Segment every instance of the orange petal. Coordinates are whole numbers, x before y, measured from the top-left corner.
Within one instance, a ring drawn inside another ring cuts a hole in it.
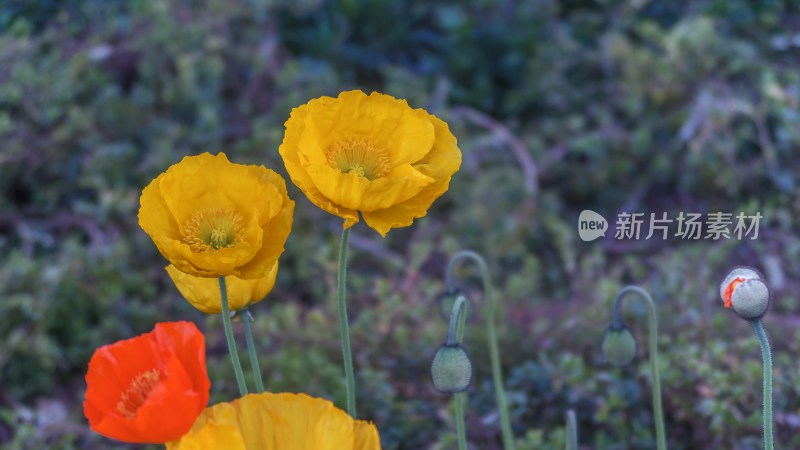
[[[746,281],[744,278],[738,277],[729,283],[724,292],[723,298],[724,302],[724,307],[729,309],[732,308],[732,296],[734,291],[736,287]]]

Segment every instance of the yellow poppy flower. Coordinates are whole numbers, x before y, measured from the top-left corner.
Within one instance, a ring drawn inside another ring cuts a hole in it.
[[[174,265],[169,265],[165,269],[183,297],[196,308],[207,314],[217,314],[221,312],[221,300],[218,279],[193,276],[179,270]],[[248,279],[243,279],[233,276],[225,276],[230,311],[243,309],[264,299],[274,286],[278,270],[278,262],[276,261],[271,269],[262,278]]]
[[[181,438],[166,445],[166,450],[197,450],[215,448],[230,450],[377,450],[381,449],[379,436],[376,427],[371,423],[354,419],[328,401],[303,394],[279,393],[248,394],[230,403],[221,403],[208,408],[199,416],[191,430]]]
[[[294,202],[288,198],[284,180],[276,173],[262,166],[233,164],[223,152],[215,156],[205,153],[200,155],[186,157],[153,180],[142,192],[138,217],[140,225],[153,240],[161,254],[180,271],[199,277],[234,276],[245,279],[259,278],[272,269],[284,248],[284,244],[291,230]]]
[[[403,100],[375,92],[368,96],[360,91],[341,92],[338,98],[320,97],[294,109],[285,125],[286,132],[279,150],[291,179],[315,205],[328,212],[345,219],[346,229],[359,221],[359,211],[367,224],[384,236],[391,228],[409,226],[414,219],[425,216],[433,201],[447,191],[451,177],[461,166],[461,154],[455,138],[446,123],[422,109],[413,109]]]

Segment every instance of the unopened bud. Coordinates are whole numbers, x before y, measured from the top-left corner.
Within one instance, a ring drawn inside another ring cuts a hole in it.
[[[436,389],[445,393],[456,393],[464,391],[469,387],[472,377],[472,363],[466,352],[460,344],[451,345],[445,344],[438,349],[433,359],[431,367],[431,372],[433,384]]]
[[[635,357],[637,349],[637,344],[635,339],[631,332],[623,325],[613,325],[604,333],[602,344],[602,351],[604,356],[609,363],[615,366],[620,367],[628,365]]]
[[[752,321],[761,319],[768,310],[770,302],[770,292],[760,272],[750,267],[736,267],[730,271],[723,281],[720,287],[720,294],[726,308],[733,309],[741,318]]]

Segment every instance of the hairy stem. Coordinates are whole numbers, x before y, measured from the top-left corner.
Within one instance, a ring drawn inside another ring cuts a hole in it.
[[[256,393],[264,393],[264,385],[254,341],[251,326],[251,316],[248,311],[244,310],[243,313],[243,319],[245,330],[246,339],[250,362],[254,377],[256,386]]]
[[[457,436],[458,446],[459,450],[467,450],[466,432],[464,414],[464,399],[465,395],[463,392],[454,394],[455,408],[455,413]]]
[[[221,314],[228,347],[237,383],[241,396],[248,394],[247,388],[241,363],[239,357],[234,336],[233,334],[229,308],[226,282],[224,277],[218,277],[221,297]]]
[[[350,337],[346,299],[346,272],[347,254],[350,232],[349,227],[343,230],[339,249],[337,287],[337,294],[340,330],[346,386],[346,402],[348,412],[354,419],[356,416],[356,391]]]
[[[774,450],[773,421],[773,408],[772,404],[773,400],[772,389],[772,359],[770,345],[761,320],[750,321],[760,345],[762,353],[763,371],[763,424],[764,450]]]
[[[615,326],[621,326],[622,321],[621,314],[623,298],[629,294],[636,294],[640,299],[644,300],[647,306],[649,325],[649,347],[652,384],[653,411],[656,430],[657,450],[667,450],[666,441],[662,402],[660,379],[658,367],[658,348],[657,344],[658,328],[658,321],[655,303],[649,293],[640,287],[636,286],[625,286],[617,295],[614,302],[612,321]]]
[[[456,253],[449,262],[446,273],[446,283],[449,291],[455,291],[453,271],[460,260],[471,260],[478,266],[482,280],[487,311],[486,318],[486,324],[491,363],[492,376],[501,424],[501,431],[504,450],[514,450],[515,446],[508,407],[504,389],[495,324],[496,299],[493,292],[493,288],[487,264],[479,254],[473,251],[466,250]]]

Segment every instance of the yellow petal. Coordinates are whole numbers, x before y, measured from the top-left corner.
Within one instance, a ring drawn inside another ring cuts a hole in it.
[[[223,152],[216,156],[206,153],[193,157],[186,157],[178,164],[172,166],[160,184],[161,193],[167,206],[181,227],[199,210],[215,208],[232,208],[247,221],[253,216],[264,215],[267,220],[276,214],[282,207],[283,197],[274,183],[275,177],[270,176],[268,169],[262,166],[250,166],[230,163]]]
[[[392,167],[415,163],[424,157],[430,149],[434,141],[434,130],[426,112],[421,109],[411,109],[405,100],[400,100],[384,94],[374,92],[368,96],[360,91],[341,92],[337,100],[326,97],[309,102],[298,144],[300,153],[306,158],[306,162],[313,164],[323,164],[327,162],[326,150],[337,141],[352,139],[366,139],[387,150]]]
[[[170,442],[166,444],[166,450],[205,450],[214,449],[237,450],[249,450],[244,441],[237,427],[228,425],[218,425],[213,423],[209,423],[196,433],[183,438],[178,441]]]
[[[336,203],[350,209],[366,212],[382,209],[404,201],[416,195],[426,186],[432,184],[435,180],[409,165],[399,167],[392,171],[388,176],[371,181],[365,178],[352,173],[343,174],[327,165],[314,165],[306,168],[307,172],[311,177],[322,194]]]
[[[183,437],[175,441],[166,444],[166,450],[203,450],[214,449],[237,450],[249,450],[239,427],[235,409],[231,404],[223,403],[211,408],[207,408],[196,421],[191,430]]]
[[[461,162],[461,154],[458,149],[456,139],[449,130],[447,124],[434,116],[431,116],[436,132],[436,143],[428,156],[415,165],[416,169],[436,180],[413,197],[384,209],[363,213],[363,218],[368,225],[384,236],[393,228],[408,226],[417,218],[424,217],[432,203],[448,189],[451,177],[459,169]]]
[[[326,164],[313,164],[306,167],[305,169],[322,195],[334,203],[348,209],[359,210],[361,206],[365,194],[371,182],[365,178],[352,173],[348,173],[344,174]]]
[[[391,206],[405,201],[419,194],[425,187],[430,185],[435,182],[435,179],[426,175],[422,172],[409,165],[404,165],[396,168],[386,177],[374,180],[368,186],[361,205],[358,209],[364,213],[387,208]]]
[[[198,418],[190,432],[180,439],[167,445],[169,450],[185,450],[203,439],[212,440],[221,437],[234,440],[238,433],[248,449],[271,450],[380,450],[380,440],[375,426],[366,422],[354,420],[327,400],[310,397],[304,394],[283,394],[264,393],[247,395],[230,403],[223,403],[207,408]],[[232,432],[231,427],[238,431]]]
[[[294,109],[286,125],[286,134],[279,150],[292,180],[315,205],[346,220],[345,228],[359,221],[358,213],[371,218],[370,225],[384,235],[393,227],[409,225],[415,218],[424,216],[431,203],[448,189],[450,179],[460,166],[461,156],[454,137],[444,122],[422,110],[410,108],[406,102],[384,94],[374,93],[368,96],[359,91],[342,92],[337,98],[321,97]]]
[[[299,137],[305,126],[305,119],[310,109],[307,104],[293,110],[289,119],[286,123],[286,133],[283,141],[279,148],[279,152],[283,160],[288,173],[292,181],[307,197],[313,204],[329,213],[345,219],[345,227],[349,228],[359,221],[358,212],[333,203],[318,190],[304,167],[309,162],[307,158],[300,154],[298,142]],[[318,101],[336,100],[330,97],[321,97]]]
[[[433,147],[426,157],[417,162],[414,167],[422,172],[438,181],[443,181],[450,178],[459,170],[462,160],[462,156],[457,144],[457,140],[445,122],[433,115],[428,115],[435,131],[435,139]]]
[[[291,231],[293,221],[294,203],[289,204],[280,213],[264,226],[263,231],[267,237],[249,262],[239,267],[237,276],[247,279],[260,277],[267,271],[277,262],[278,258],[284,251],[284,245]]]
[[[372,423],[359,420],[355,422],[355,436],[353,450],[368,450],[380,448],[380,438],[376,427]]]
[[[157,178],[145,187],[140,198],[140,202],[141,206],[138,215],[138,220],[140,225],[145,232],[153,238],[154,242],[161,253],[164,254],[163,248],[167,247],[170,241],[181,239],[178,223],[164,202],[160,192],[160,179]]]
[[[259,228],[250,228],[249,232],[255,234],[254,242],[243,241],[232,248],[222,248],[213,252],[203,253],[198,253],[192,250],[186,243],[172,240],[169,252],[174,258],[167,258],[181,270],[197,276],[214,277],[231,275],[240,276],[241,272],[238,267],[251,259],[262,244],[263,230]]]
[[[252,166],[230,163],[223,152],[217,155],[205,154],[186,157],[157,177],[142,193],[139,220],[141,226],[151,237],[162,255],[179,270],[199,277],[237,276],[241,278],[259,278],[272,267],[280,255],[291,228],[294,203],[289,199],[283,179],[274,172],[262,166]]]
[[[221,312],[221,299],[218,279],[214,278],[196,277],[181,271],[174,266],[166,266],[166,271],[183,297],[197,309],[207,314],[216,314]],[[278,265],[276,261],[272,268],[261,278],[247,280],[232,276],[227,276],[226,279],[229,307],[231,311],[245,308],[264,299],[274,286],[278,270]]]

